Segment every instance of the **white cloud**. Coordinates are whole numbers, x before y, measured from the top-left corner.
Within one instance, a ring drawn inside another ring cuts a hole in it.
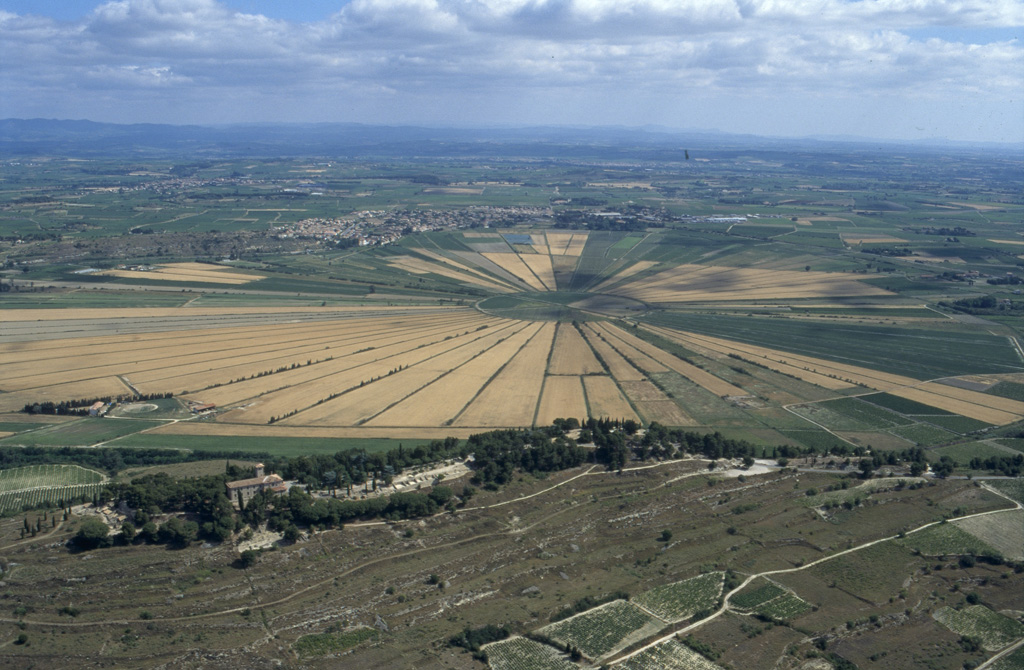
[[[298,23],[239,12],[216,0],[122,0],[102,4],[77,23],[0,12],[0,116],[80,117],[82,108],[100,119],[204,122],[283,119],[450,123],[668,123],[680,104],[724,129],[771,134],[786,125],[775,122],[801,106],[855,107],[878,117],[878,132],[887,132],[879,101],[904,100],[907,108],[937,105],[936,118],[946,117],[945,134],[952,136],[974,111],[1006,117],[989,139],[1024,139],[1024,115],[1018,91],[1024,90],[1024,49],[1018,40],[978,45],[965,40],[914,39],[912,31],[938,26],[956,30],[1024,26],[1024,3],[1020,0],[522,0],[354,0],[320,23]],[[847,132],[822,118],[804,132]],[[757,104],[763,112],[763,126],[743,105]]]

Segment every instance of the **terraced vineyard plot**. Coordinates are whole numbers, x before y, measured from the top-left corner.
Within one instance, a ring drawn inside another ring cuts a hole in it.
[[[755,611],[761,615],[776,620],[785,621],[799,616],[808,612],[812,609],[810,605],[792,593],[787,593],[759,606]]]
[[[669,639],[611,666],[619,670],[721,670],[721,666],[718,665],[673,639]]]
[[[922,531],[897,540],[898,544],[920,551],[923,555],[934,556],[959,555],[968,554],[975,555],[996,554],[995,549],[977,537],[969,533],[953,523],[943,523],[928,528]]]
[[[763,585],[751,590],[746,590],[731,597],[729,602],[736,607],[741,609],[754,611],[774,599],[783,596],[787,591],[773,581],[765,579]]]
[[[11,491],[0,493],[0,513],[21,511],[23,509],[32,509],[43,505],[52,506],[57,506],[61,504],[69,504],[74,501],[90,500],[94,495],[102,490],[105,484],[79,484],[81,485],[59,486],[18,491]]]
[[[982,605],[974,605],[961,610],[945,607],[936,611],[932,616],[939,622],[957,634],[981,639],[983,648],[988,651],[997,651],[1024,636],[1024,624],[997,613]]]
[[[673,623],[687,619],[696,613],[714,608],[722,591],[724,580],[724,572],[712,572],[686,580],[651,589],[634,597],[631,602],[646,609],[665,621]]]
[[[487,663],[492,670],[579,670],[579,666],[573,663],[560,652],[549,646],[519,636],[487,645],[483,648],[487,654]]]
[[[56,487],[86,484],[100,484],[107,479],[102,473],[74,465],[34,465],[22,467],[0,470],[0,493],[46,487]]]
[[[1024,560],[1024,510],[1008,510],[1001,512],[950,522],[978,539],[986,545],[994,548],[1003,558],[1014,561]]]
[[[598,659],[634,639],[640,639],[646,634],[651,634],[664,626],[664,622],[651,616],[636,606],[626,601],[619,600],[542,628],[539,632],[561,643],[574,645],[589,659]]]

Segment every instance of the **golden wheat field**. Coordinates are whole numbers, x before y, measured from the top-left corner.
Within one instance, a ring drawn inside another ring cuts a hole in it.
[[[198,283],[208,283],[232,285],[239,285],[248,283],[262,278],[262,275],[237,272],[230,268],[201,263],[175,263],[156,266],[150,270],[106,270],[99,274],[131,279],[140,279]]]
[[[636,259],[604,238],[605,265],[596,265],[588,241],[601,239],[598,233],[547,231],[530,233],[529,244],[510,244],[497,233],[464,232],[473,244],[458,251],[440,246],[386,254],[376,268],[427,280],[447,289],[462,283],[458,307],[450,297],[419,306],[192,307],[4,310],[0,344],[0,412],[15,412],[27,404],[133,394],[173,394],[186,401],[217,405],[216,419],[199,424],[183,421],[152,429],[151,434],[426,437],[469,434],[482,429],[544,425],[557,418],[607,417],[682,426],[713,425],[706,412],[728,410],[735,417],[734,398],[772,399],[780,383],[797,385],[802,398],[782,390],[777,397],[818,400],[880,391],[991,424],[1004,425],[1024,418],[1024,402],[965,388],[784,351],[769,344],[753,344],[645,323],[647,313],[717,310],[717,302],[752,310],[776,303],[840,310],[848,300],[879,301],[871,307],[907,308],[884,302],[893,294],[845,273],[802,270],[813,258],[799,253],[730,266],[720,255],[716,265],[700,264],[711,252],[688,264]],[[256,280],[260,276],[200,263],[173,263],[140,272],[150,278],[230,285]],[[470,304],[482,294],[515,306],[514,292],[573,292],[525,299],[529,308],[487,309]],[[899,240],[873,232],[843,237],[850,244]]]

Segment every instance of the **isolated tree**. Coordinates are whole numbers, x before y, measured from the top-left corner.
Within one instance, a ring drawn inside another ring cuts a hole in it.
[[[136,528],[132,523],[126,520],[122,524],[120,534],[122,540],[126,543],[131,543],[136,536]]]
[[[109,529],[103,521],[94,517],[89,517],[82,521],[76,534],[74,540],[77,545],[84,548],[96,548],[106,543],[109,533]]]
[[[243,569],[248,568],[255,564],[258,559],[260,553],[255,550],[249,549],[242,552],[239,558],[238,563]]]
[[[147,542],[153,543],[157,541],[159,535],[158,528],[155,522],[151,521],[147,521],[141,528],[141,537]]]

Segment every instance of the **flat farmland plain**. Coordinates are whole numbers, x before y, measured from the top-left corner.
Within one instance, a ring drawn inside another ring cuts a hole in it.
[[[822,429],[804,409],[824,400],[879,391],[925,405],[935,424],[917,426],[899,444],[935,445],[989,425],[1002,426],[1024,418],[1024,401],[984,393],[992,371],[1016,373],[1014,338],[970,332],[964,323],[944,324],[943,336],[931,337],[929,312],[915,299],[913,319],[905,316],[881,277],[861,278],[834,260],[822,264],[812,251],[785,254],[740,243],[723,246],[720,238],[696,231],[588,232],[502,228],[500,233],[436,234],[408,238],[388,249],[360,251],[328,271],[399,281],[372,306],[312,306],[307,297],[303,307],[193,307],[191,298],[183,306],[140,309],[8,309],[0,340],[0,410],[15,411],[27,404],[141,394],[167,394],[218,406],[204,421],[251,430],[260,428],[424,431],[441,436],[449,426],[461,430],[541,425],[556,417],[628,418],[679,426],[729,427],[767,441],[776,429],[810,432],[844,430],[847,441],[896,440],[890,429],[863,422]],[[167,271],[192,274],[198,284],[210,273],[235,282],[259,272],[200,264],[166,264]],[[952,354],[968,346],[985,368],[957,386],[938,382],[940,372],[970,369]],[[385,304],[413,287],[459,297],[411,307]],[[879,347],[891,333],[912,348],[909,363]],[[831,320],[843,326],[856,319],[847,356]],[[316,267],[323,259],[302,257],[295,267]],[[557,292],[570,286],[591,291]],[[833,339],[821,345],[818,331]]]

